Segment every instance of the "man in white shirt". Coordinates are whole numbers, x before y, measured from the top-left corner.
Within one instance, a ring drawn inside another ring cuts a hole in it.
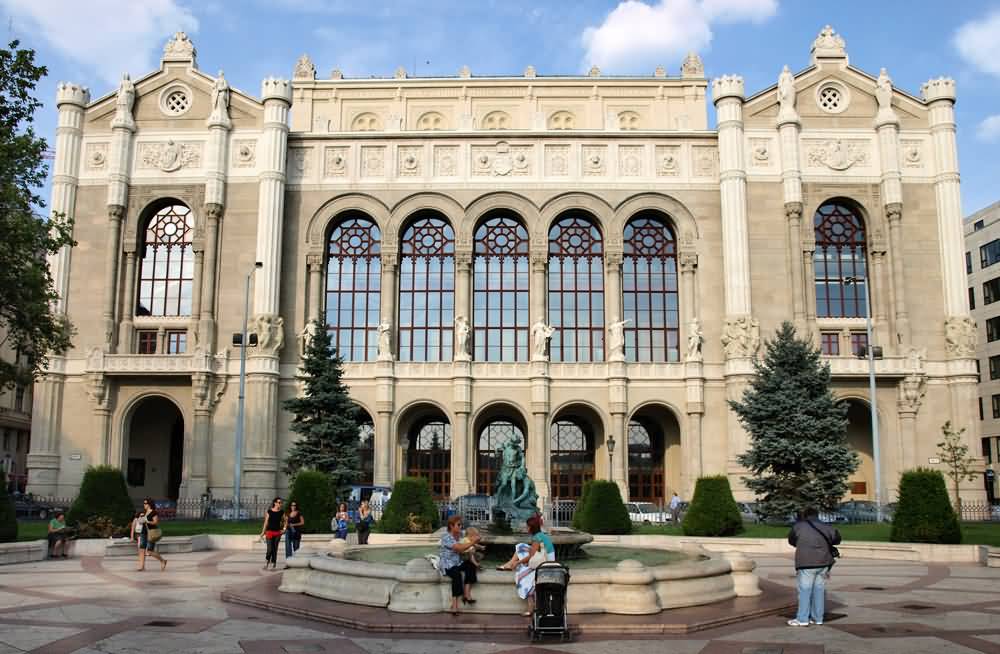
[[[679,520],[680,508],[681,499],[676,492],[674,492],[671,500],[669,506],[672,518],[672,523],[677,524]]]

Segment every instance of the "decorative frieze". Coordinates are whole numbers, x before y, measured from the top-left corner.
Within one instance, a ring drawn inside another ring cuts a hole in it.
[[[680,146],[656,146],[656,174],[659,176],[677,176],[681,174]]]
[[[434,150],[434,175],[442,177],[450,177],[457,175],[458,153],[458,146],[437,146]]]
[[[531,173],[531,160],[532,146],[517,146],[511,147],[506,141],[502,141],[493,146],[475,146],[471,149],[472,161],[472,173],[476,176],[523,176]]]
[[[806,154],[806,159],[808,167],[824,167],[836,171],[844,171],[855,165],[864,166],[868,165],[870,160],[870,142],[865,139],[831,139],[827,140],[805,139],[803,143]]]
[[[545,147],[545,175],[550,177],[567,176],[570,174],[569,168],[570,146],[566,145],[549,145]]]
[[[362,146],[361,151],[361,161],[362,165],[361,172],[361,177],[383,177],[385,174],[385,146]]]
[[[199,142],[178,142],[171,139],[164,142],[146,142],[138,144],[138,167],[142,169],[158,169],[163,172],[172,172],[185,168],[198,168],[201,164],[203,144]]]
[[[327,147],[324,151],[324,177],[341,177],[345,176],[347,172],[348,152],[348,147],[337,146],[339,147]]]
[[[718,173],[718,151],[716,147],[712,146],[696,146],[692,148],[692,165],[694,177],[715,177]]]
[[[422,174],[423,146],[404,146],[398,148],[398,155],[397,168],[399,176],[406,177],[418,176]]]
[[[624,146],[619,146],[618,153],[618,174],[623,177],[637,177],[643,175],[643,170],[644,146]]]
[[[581,148],[582,166],[583,176],[604,176],[607,172],[607,146],[599,145],[586,145]]]

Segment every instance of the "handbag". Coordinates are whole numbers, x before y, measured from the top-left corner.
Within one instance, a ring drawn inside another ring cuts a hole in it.
[[[545,553],[541,549],[530,557],[528,564],[529,568],[533,570],[538,568],[541,564],[547,560]]]
[[[824,532],[814,525],[810,520],[806,520],[807,524],[809,524],[816,532],[820,534],[823,539],[827,544],[831,555],[834,559],[840,558],[841,555],[839,551],[827,537]]]
[[[159,541],[162,537],[162,530],[158,527],[147,528],[147,541],[151,543],[155,543]]]

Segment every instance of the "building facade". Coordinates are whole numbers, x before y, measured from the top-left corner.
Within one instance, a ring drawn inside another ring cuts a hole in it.
[[[26,462],[30,444],[30,438],[32,403],[32,386],[28,384],[16,384],[8,388],[0,388],[0,470],[4,473],[7,483],[8,491],[25,491],[27,478]],[[24,361],[17,349],[11,346],[5,330],[0,328],[0,360],[17,365],[23,365]]]
[[[38,493],[73,494],[88,464],[122,465],[134,493],[163,497],[233,493],[239,357],[230,335],[241,330],[246,284],[256,345],[248,349],[242,493],[268,497],[288,486],[280,464],[292,436],[281,402],[300,391],[294,375],[313,321],[324,320],[345,360],[345,380],[369,421],[358,436],[367,481],[382,486],[405,474],[426,476],[439,497],[490,490],[496,445],[513,436],[525,443],[529,473],[544,498],[574,498],[587,478],[614,479],[633,500],[690,495],[698,475],[727,474],[740,497],[747,498],[737,457],[749,438],[726,404],[745,390],[762,343],[787,319],[822,347],[838,396],[850,401],[850,440],[863,461],[850,483],[853,498],[876,496],[866,363],[852,352],[865,343],[866,296],[870,290],[874,337],[885,356],[875,362],[882,497],[893,499],[899,472],[931,459],[943,420],[966,426],[977,449],[975,339],[962,268],[962,230],[951,79],[932,79],[917,98],[849,64],[843,39],[826,27],[814,41],[809,65],[797,74],[781,70],[777,84],[748,96],[737,75],[708,81],[697,55],[686,57],[677,76],[658,68],[651,77],[544,77],[530,67],[520,76],[431,78],[345,79],[337,70],[322,79],[304,55],[290,80],[266,78],[256,99],[197,69],[194,46],[183,33],[167,42],[160,69],[94,101],[78,85],[61,84],[52,208],[75,216],[78,246],[52,259],[65,310],[79,330],[74,350],[56,361],[36,389],[29,484]],[[708,101],[716,107],[717,127],[708,125]]]
[[[986,464],[983,479],[988,501],[993,502],[1000,496],[1000,486],[996,477],[997,462],[1000,455],[1000,303],[1000,266],[994,265],[1000,262],[1000,201],[966,217],[964,225],[966,273],[968,277],[968,301],[978,330],[977,367],[980,377],[978,403],[978,410],[981,423],[981,447],[974,452],[982,456]]]

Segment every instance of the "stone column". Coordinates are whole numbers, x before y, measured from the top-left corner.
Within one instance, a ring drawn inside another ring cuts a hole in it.
[[[874,344],[884,346],[887,353],[890,349],[899,350],[896,340],[890,337],[887,310],[888,302],[884,266],[886,250],[885,241],[879,237],[870,241],[869,251],[871,263],[870,284],[871,311],[873,315]]]
[[[118,289],[118,269],[122,221],[128,204],[128,190],[132,163],[133,139],[136,127],[132,114],[132,105],[134,97],[134,86],[126,74],[119,87],[115,115],[110,124],[112,133],[107,159],[107,197],[106,202],[109,219],[107,231],[103,306],[102,315],[104,323],[104,350],[111,352],[114,346],[115,305]]]
[[[547,270],[548,256],[546,251],[533,251],[530,255],[531,275],[530,279],[529,298],[531,310],[529,321],[533,322],[540,318],[547,321],[546,307],[547,303]]]
[[[910,338],[908,320],[906,313],[903,268],[902,240],[899,228],[899,220],[902,215],[902,178],[899,159],[899,119],[891,105],[892,93],[891,81],[883,68],[874,91],[880,107],[874,121],[878,137],[879,156],[882,168],[881,173],[880,191],[886,216],[889,222],[893,293],[895,299],[893,322],[900,342],[910,345]],[[898,340],[891,338],[879,338],[883,344],[897,346]],[[876,305],[874,313],[882,313],[882,321],[887,317],[885,309]],[[876,233],[875,225],[868,225],[869,235]]]
[[[469,422],[472,404],[471,399],[472,386],[471,361],[454,361],[453,366],[453,408],[455,415],[452,431],[451,468],[451,497],[455,498],[470,493],[469,456],[470,445]]]
[[[95,434],[99,437],[98,462],[104,465],[112,465],[116,467],[121,467],[121,462],[115,460],[115,455],[111,447],[111,418],[110,395],[107,379],[103,372],[98,371],[89,374],[87,389],[88,394],[94,405],[95,427]]]
[[[59,435],[61,431],[62,399],[65,368],[65,358],[61,357],[50,357],[48,370],[34,383],[30,451],[27,456],[28,492],[43,495],[56,494],[59,472]],[[51,197],[49,205],[54,214],[74,215],[80,161],[84,110],[90,101],[89,91],[84,87],[69,83],[60,83],[57,88],[56,103],[59,112],[56,133],[56,153],[53,169]],[[57,313],[66,314],[71,248],[67,246],[47,259],[58,297],[53,305]]]
[[[133,321],[136,302],[135,293],[136,271],[136,253],[137,243],[124,243],[125,257],[124,290],[122,309],[122,319],[118,334],[117,353],[131,353],[133,346],[134,323]]]
[[[376,367],[376,406],[378,414],[375,436],[375,460],[374,481],[375,485],[390,486],[395,478],[395,471],[400,469],[401,462],[395,459],[400,436],[392,431],[394,409],[394,365],[392,352],[384,353],[380,351]],[[394,334],[396,326],[396,295],[398,258],[395,241],[384,243],[381,258],[380,322],[391,324],[390,337],[393,346],[396,341]]]
[[[604,268],[605,300],[605,321],[606,325],[623,319],[621,284],[621,268],[623,260],[623,252],[609,251],[605,253]],[[606,339],[605,350],[605,360],[610,360],[610,354],[607,350],[608,344]]]
[[[307,323],[312,323],[318,320],[323,320],[324,294],[325,287],[323,282],[324,258],[322,254],[311,254],[307,256],[307,263],[309,283],[309,302],[307,318]]]
[[[917,442],[916,419],[926,390],[925,377],[922,375],[910,374],[899,383],[898,390],[897,410],[900,422],[900,440],[897,454],[901,470],[912,470],[917,464],[915,455]]]
[[[205,232],[203,264],[196,282],[197,303],[194,310],[198,315],[196,340],[204,351],[215,352],[215,296],[219,224],[224,214],[226,194],[228,147],[229,134],[232,124],[229,113],[230,89],[221,70],[215,81],[211,98],[213,107],[206,123],[209,133],[205,159]]]
[[[814,239],[808,239],[812,244],[806,245],[807,238],[800,246],[802,253],[802,271],[805,289],[806,328],[808,333],[812,335],[814,345],[818,345],[819,339],[816,316],[816,299],[814,277]]]
[[[903,242],[901,222],[902,214],[902,205],[897,203],[886,204],[885,210],[889,229],[889,245],[892,282],[893,309],[895,330],[903,344],[911,344],[911,338],[905,294],[905,278],[903,269],[905,257],[903,253]]]
[[[390,338],[392,349],[389,353],[378,352],[380,360],[384,357],[391,362],[395,357],[397,338],[397,317],[396,313],[398,261],[397,250],[388,250],[390,244],[385,244],[381,259],[380,319],[382,323],[388,323],[390,327]]]
[[[125,213],[125,205],[108,205],[108,226],[106,240],[106,253],[104,277],[104,296],[102,300],[102,315],[104,331],[103,347],[105,351],[112,352],[115,344],[114,336],[115,328],[115,303],[118,287],[117,283],[122,221]]]
[[[680,287],[681,295],[679,303],[679,315],[681,330],[679,346],[680,354],[683,360],[685,352],[684,341],[687,336],[691,321],[698,317],[698,294],[696,281],[696,271],[698,263],[698,255],[693,252],[687,252],[681,251],[678,256],[678,264],[680,268]]]
[[[181,495],[189,499],[197,499],[208,490],[209,472],[211,468],[212,412],[214,404],[213,374],[205,372],[197,372],[192,375],[192,393],[194,418],[189,441],[185,443]]]
[[[692,497],[694,484],[703,471],[702,435],[701,430],[702,416],[704,412],[704,389],[703,354],[700,348],[694,353],[688,351],[687,340],[691,335],[692,322],[699,317],[697,299],[696,271],[699,257],[694,252],[681,252],[679,256],[682,295],[681,302],[681,321],[683,329],[679,346],[681,350],[680,354],[685,366],[686,407],[685,412],[687,419],[685,424],[679,424],[682,460],[680,492],[685,497]]]
[[[203,273],[197,286],[201,289],[200,298],[200,306],[198,330],[199,335],[198,342],[205,352],[215,352],[215,299],[219,224],[224,210],[222,204],[212,203],[206,203],[205,208],[206,223],[204,253],[202,269]]]
[[[786,67],[779,79],[779,90],[783,84],[788,85],[789,96],[781,104],[777,121],[779,137],[784,207],[787,224],[789,249],[791,256],[791,276],[793,323],[800,334],[806,331],[806,318],[805,299],[807,295],[803,280],[803,262],[801,244],[801,223],[803,210],[799,147],[801,125],[795,106],[794,78]]]
[[[548,361],[531,361],[532,420],[527,441],[527,458],[528,474],[535,483],[539,497],[546,500],[551,499],[550,478],[551,473],[549,441],[550,381],[548,370]],[[529,284],[530,322],[540,319],[547,321],[546,307],[547,303],[547,268],[548,256],[546,250],[538,249],[530,253],[531,274]],[[528,347],[530,352],[533,344]]]

